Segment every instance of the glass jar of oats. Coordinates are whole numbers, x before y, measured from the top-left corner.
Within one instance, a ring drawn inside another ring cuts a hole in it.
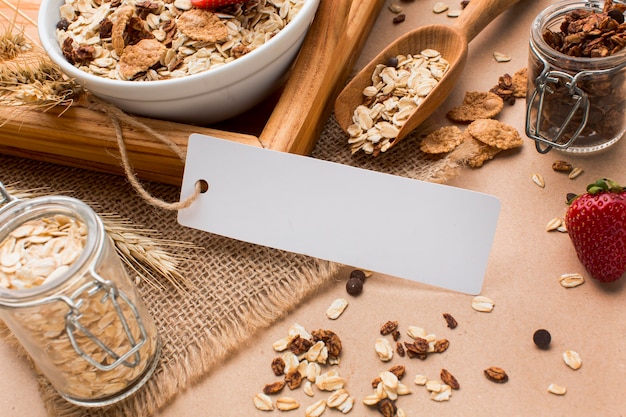
[[[624,22],[625,5],[621,2],[591,0],[587,1],[566,1],[553,4],[540,13],[532,23],[530,37],[526,123],[526,134],[536,141],[537,150],[543,154],[553,148],[574,153],[586,153],[602,150],[616,143],[626,132],[626,36]]]
[[[100,219],[90,207],[78,200],[69,197],[55,196],[18,200],[9,195],[0,182],[0,315],[39,369],[61,395],[70,402],[83,406],[102,406],[116,402],[132,394],[150,377],[157,363],[160,350],[160,344],[155,325],[138,295]]]

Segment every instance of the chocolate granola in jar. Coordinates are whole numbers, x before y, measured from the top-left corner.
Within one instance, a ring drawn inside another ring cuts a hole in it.
[[[526,124],[526,134],[536,141],[537,150],[542,154],[553,148],[573,153],[587,153],[604,149],[616,143],[626,132],[626,24],[624,20],[626,5],[621,1],[566,1],[553,4],[539,14],[531,25],[530,42]]]

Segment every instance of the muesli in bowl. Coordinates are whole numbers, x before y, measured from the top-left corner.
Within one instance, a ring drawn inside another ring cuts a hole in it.
[[[91,92],[133,114],[191,123],[204,124],[226,119],[251,108],[272,92],[285,74],[297,54],[316,11],[319,0],[252,0],[211,10],[197,8],[188,0],[43,0],[39,15],[39,31],[42,44],[50,56],[66,74],[75,79]]]

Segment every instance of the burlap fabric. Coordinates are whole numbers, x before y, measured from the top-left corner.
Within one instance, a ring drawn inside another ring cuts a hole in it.
[[[166,238],[190,242],[201,248],[187,253],[189,259],[182,266],[182,270],[195,286],[195,290],[182,297],[172,286],[160,291],[141,283],[139,290],[157,324],[163,343],[163,350],[156,372],[146,385],[133,396],[113,406],[97,409],[86,409],[72,405],[61,398],[43,377],[39,378],[42,397],[51,416],[148,416],[167,403],[179,392],[205,375],[225,357],[258,331],[286,314],[299,303],[332,280],[341,266],[330,262],[250,244],[181,227],[176,223],[176,213],[163,211],[147,204],[132,189],[125,178],[67,167],[0,155],[0,181],[22,189],[46,187],[54,194],[69,194],[85,201],[96,203],[103,211],[117,213],[138,225],[157,230]],[[352,156],[346,143],[347,138],[332,116],[326,124],[312,157],[416,179],[443,182],[455,173],[456,165],[450,158],[431,160],[418,151],[419,134],[408,137],[402,144],[377,158],[361,154]],[[179,189],[161,184],[147,183],[148,191],[167,201],[177,201]],[[16,343],[4,328],[5,342]],[[16,354],[23,354],[19,345],[15,344]]]

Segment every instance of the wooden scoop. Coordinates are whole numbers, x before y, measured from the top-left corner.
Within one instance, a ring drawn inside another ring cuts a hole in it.
[[[432,114],[446,99],[456,84],[464,68],[467,56],[468,44],[487,24],[505,10],[520,0],[472,0],[464,10],[454,26],[440,25],[430,25],[418,28],[402,36],[389,45],[352,79],[336,99],[334,109],[337,120],[344,132],[353,123],[352,119],[354,111],[364,100],[362,93],[363,89],[371,84],[371,77],[377,64],[386,64],[389,58],[399,55],[416,54],[425,49],[434,49],[440,52],[450,65],[446,73],[422,103],[408,119],[399,132],[398,136],[391,141],[391,146],[396,144]]]

